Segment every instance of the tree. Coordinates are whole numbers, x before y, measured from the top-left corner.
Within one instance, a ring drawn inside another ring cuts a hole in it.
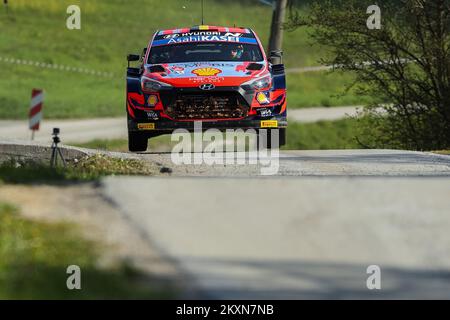
[[[367,13],[369,6],[373,5],[373,0],[333,0],[314,4],[307,10],[307,14],[301,14],[292,7],[288,24],[289,28],[308,27],[313,41],[328,48],[330,55],[322,58],[321,62],[347,72],[352,72],[356,75],[354,85],[358,93],[372,95],[378,102],[366,107],[361,121],[362,127],[359,138],[363,144],[372,147],[404,148],[417,150],[448,149],[450,145],[450,0],[391,0],[379,1],[378,5],[381,10],[381,29],[368,28],[368,19],[374,18]]]
[[[283,35],[283,26],[285,22],[285,13],[288,1],[289,0],[275,0],[271,26],[271,29],[269,43],[269,55],[273,51],[282,51]],[[281,63],[278,60],[277,63]]]

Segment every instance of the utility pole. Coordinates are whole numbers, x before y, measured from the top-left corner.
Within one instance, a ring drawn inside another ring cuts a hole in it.
[[[285,22],[285,17],[287,4],[288,0],[275,0],[273,14],[272,18],[271,31],[269,41],[269,56],[272,51],[276,51],[281,52],[282,50],[283,36],[283,25]],[[281,57],[277,57],[272,63],[281,63]]]

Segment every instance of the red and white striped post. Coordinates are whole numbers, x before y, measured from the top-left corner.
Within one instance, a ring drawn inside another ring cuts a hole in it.
[[[29,127],[31,131],[32,129],[32,138],[31,138],[33,141],[34,137],[35,131],[39,130],[40,124],[42,117],[43,92],[43,90],[37,89],[33,89],[32,91],[32,95],[29,113]]]

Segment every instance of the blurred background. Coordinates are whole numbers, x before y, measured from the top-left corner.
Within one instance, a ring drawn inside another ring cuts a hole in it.
[[[44,119],[72,119],[124,117],[126,54],[131,53],[140,53],[156,30],[201,24],[201,2],[197,0],[131,0],[9,0],[0,10],[0,119],[27,119],[31,88],[45,89]],[[319,66],[319,59],[326,55],[326,49],[312,43],[308,35],[308,28],[299,28],[294,30],[285,30],[283,46],[285,63],[287,68],[288,102],[290,110],[315,107],[358,106],[371,102],[371,98],[357,95],[353,90],[346,92],[346,88],[354,79],[350,73],[319,71],[309,71],[308,67]],[[273,9],[267,1],[251,0],[233,1],[206,0],[204,6],[205,24],[250,27],[256,31],[267,50]],[[326,119],[326,109],[318,117],[313,114],[312,119],[301,125],[292,122],[287,149],[320,149],[360,147],[354,138],[355,120],[347,120],[313,122]],[[67,7],[73,3],[81,7],[81,30],[70,30],[66,29]],[[96,139],[89,142],[86,146],[121,149],[127,148],[123,139],[114,140]],[[308,1],[302,1],[294,4],[299,11],[307,10]],[[151,142],[150,148],[167,143],[166,137]],[[339,119],[347,112],[354,113],[353,109],[336,110]],[[309,118],[309,113],[301,114],[293,120]]]
[[[366,29],[367,7],[372,0],[289,0],[282,48],[287,73],[288,127],[287,144],[279,155],[279,177],[261,177],[259,167],[248,165],[174,165],[170,153],[170,136],[151,138],[147,154],[115,153],[106,151],[127,151],[125,101],[126,54],[142,52],[156,30],[201,25],[201,0],[0,0],[0,299],[143,298],[179,298],[184,293],[194,294],[175,261],[202,281],[203,288],[219,297],[306,298],[448,298],[450,267],[449,212],[450,140],[450,81],[450,13],[449,0],[428,1],[425,10],[417,0],[383,0],[383,29],[376,31]],[[204,0],[204,24],[254,28],[267,50],[274,7],[271,0]],[[32,88],[44,89],[43,121],[33,144],[27,124]],[[68,166],[49,166],[51,129],[60,128]],[[372,263],[381,264],[387,280],[384,292],[366,291],[366,267]],[[83,271],[83,291],[68,291],[66,267],[77,264]],[[69,5],[81,7],[81,30],[69,30],[66,26]],[[323,61],[345,63],[345,70],[327,71]],[[408,49],[418,58],[411,64]],[[442,90],[431,90],[438,79]],[[364,107],[374,113],[357,113]],[[93,148],[80,150],[67,145]],[[357,139],[363,133],[366,143]],[[442,27],[442,35],[433,30]],[[418,45],[424,38],[427,45]]]

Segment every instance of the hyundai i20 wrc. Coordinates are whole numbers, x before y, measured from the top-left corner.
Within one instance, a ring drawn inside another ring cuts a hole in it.
[[[286,88],[285,73],[283,63],[274,64],[274,57],[280,57],[280,53],[275,53],[267,58],[259,39],[251,29],[208,26],[195,26],[197,27],[158,31],[154,34],[150,42],[140,55],[128,54],[126,105],[128,119],[129,151],[146,151],[149,138],[169,133],[176,129],[182,128],[193,132],[195,121],[201,121],[203,129],[215,128],[223,131],[227,129],[255,129],[258,133],[262,129],[269,131],[267,135],[267,147],[272,147],[270,130],[279,130],[279,145],[285,145],[287,120]],[[140,66],[136,68],[130,67],[130,61],[140,61]]]

